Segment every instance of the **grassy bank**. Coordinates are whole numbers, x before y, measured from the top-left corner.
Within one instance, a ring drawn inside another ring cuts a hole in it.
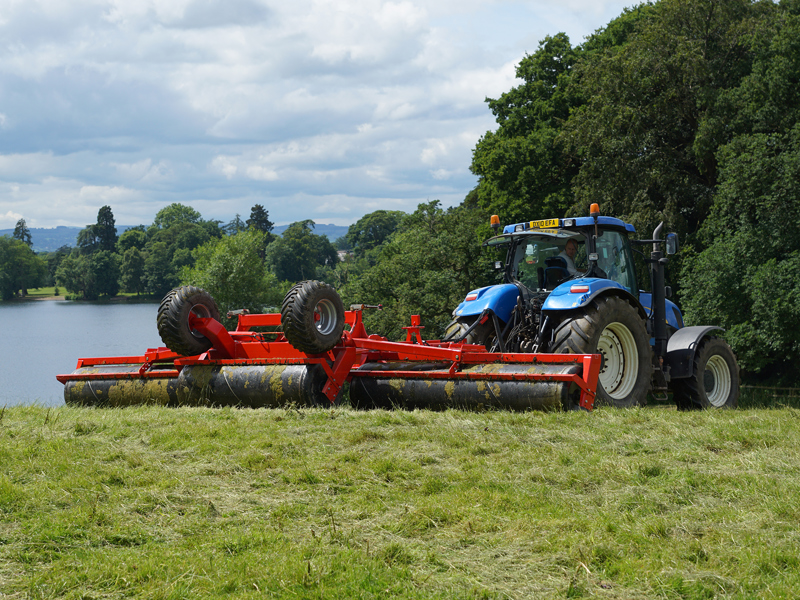
[[[800,595],[800,411],[791,408],[688,414],[660,408],[566,414],[384,412],[133,408],[122,410],[6,408],[0,418],[0,598],[566,598],[791,598]]]

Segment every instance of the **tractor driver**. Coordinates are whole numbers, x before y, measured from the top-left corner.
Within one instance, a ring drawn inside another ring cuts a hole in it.
[[[579,270],[575,267],[574,258],[578,249],[578,243],[573,239],[571,238],[567,240],[564,250],[557,255],[564,259],[566,263],[568,272],[571,277],[579,273],[584,273],[586,270]]]

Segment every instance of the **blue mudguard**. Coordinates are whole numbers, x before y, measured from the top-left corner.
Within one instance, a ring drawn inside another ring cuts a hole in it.
[[[492,310],[499,318],[505,322],[509,320],[512,311],[517,303],[518,291],[516,286],[511,284],[500,284],[502,285],[489,286],[468,292],[464,301],[455,309],[455,317],[466,317],[479,315],[487,308]]]
[[[616,282],[608,279],[594,278],[581,278],[570,280],[560,285],[553,290],[543,303],[542,310],[551,311],[571,310],[585,306],[597,295],[610,291],[633,297],[627,288]]]

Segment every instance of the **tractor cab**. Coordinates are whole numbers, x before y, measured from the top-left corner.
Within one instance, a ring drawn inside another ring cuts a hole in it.
[[[539,294],[552,292],[564,283],[582,279],[600,279],[613,281],[633,295],[638,297],[638,289],[632,251],[628,233],[635,231],[633,226],[611,217],[599,217],[596,224],[592,217],[585,217],[524,222],[506,226],[502,234],[491,238],[484,243],[488,246],[508,246],[505,263],[499,266],[504,269],[504,282],[508,284],[522,284],[531,291]]]

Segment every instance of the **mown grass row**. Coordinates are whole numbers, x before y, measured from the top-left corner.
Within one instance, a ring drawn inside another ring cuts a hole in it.
[[[17,407],[5,409],[0,418],[0,598],[568,598],[793,598],[800,592],[800,411],[795,409],[684,413],[659,408],[567,414],[304,410],[172,409],[143,407],[120,410]]]

